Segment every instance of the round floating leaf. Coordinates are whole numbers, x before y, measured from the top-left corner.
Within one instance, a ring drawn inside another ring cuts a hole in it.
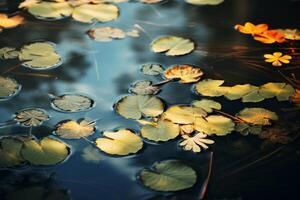
[[[208,114],[201,108],[199,108],[188,106],[176,105],[167,109],[164,113],[162,117],[165,119],[172,121],[173,123],[184,124],[193,124],[196,118],[199,117],[204,117]]]
[[[65,94],[67,95],[63,95],[56,97],[56,96],[51,100],[51,104],[54,109],[64,112],[75,112],[86,111],[94,107],[95,103],[94,102],[91,98],[81,95],[75,94]]]
[[[28,6],[28,12],[38,18],[58,19],[59,19],[70,16],[72,13],[73,9],[69,4],[68,2],[46,2],[42,1],[44,2],[39,2]]]
[[[179,66],[175,66],[171,67],[164,72],[164,76],[168,79],[179,79],[179,82],[182,83],[191,83],[199,81],[204,73],[203,73],[201,69],[188,65],[177,65]]]
[[[0,76],[0,100],[10,98],[16,95],[20,90],[22,86],[13,79],[6,77],[4,77]]]
[[[95,122],[84,119],[83,119],[78,122],[73,120],[63,122],[59,124],[58,125],[55,132],[60,137],[67,139],[79,139],[83,137],[87,137],[93,134],[95,130],[95,126],[96,126]]]
[[[61,59],[60,55],[56,53],[54,44],[53,44],[49,42],[36,42],[31,44],[23,46],[20,51],[19,56],[20,61],[22,61],[24,66],[30,68],[30,69],[41,70],[45,70],[59,66],[61,63]]]
[[[147,117],[155,117],[163,113],[164,108],[163,103],[160,99],[155,96],[145,95],[131,95],[133,96],[128,96],[124,97],[120,100],[119,100],[115,106],[116,111],[121,115],[126,118],[131,119],[140,119],[143,115]]]
[[[197,118],[195,121],[195,129],[200,132],[202,132],[208,135],[210,135],[214,134],[218,136],[224,136],[230,133],[234,130],[235,125],[232,120],[226,117],[217,115],[211,115],[205,118]]]
[[[181,37],[171,36],[167,36],[165,37],[161,37],[153,41],[151,45],[151,48],[153,52],[158,53],[166,52],[166,55],[169,56],[177,56],[184,55],[190,53],[194,50],[195,46],[195,45],[190,39],[186,39]]]
[[[220,4],[225,0],[186,0],[186,2],[194,5],[216,5]]]
[[[294,95],[295,91],[295,90],[291,85],[284,83],[268,83],[263,85],[262,85],[259,90],[260,95],[261,95],[266,98],[271,98],[276,97],[278,101],[284,101],[289,100],[290,97]]]
[[[24,164],[24,159],[21,157],[20,152],[21,149],[23,144],[20,140],[13,138],[8,137],[4,137],[0,139],[0,168],[11,167],[15,167],[21,165],[23,162]]]
[[[221,96],[226,94],[228,89],[228,87],[224,87],[220,86],[225,82],[223,80],[219,80],[205,79],[205,80],[198,82],[195,86],[195,88],[196,92],[204,96],[215,97]]]
[[[42,123],[50,118],[46,111],[38,108],[28,108],[19,111],[15,113],[15,118],[13,118],[23,126],[28,127],[32,127],[42,125]]]
[[[214,112],[213,111],[213,109],[218,110],[220,110],[222,108],[221,104],[215,101],[207,99],[204,99],[196,101],[193,102],[193,106],[201,108],[207,112],[208,113]]]
[[[278,120],[278,118],[277,114],[266,109],[260,108],[245,108],[237,114],[237,116],[246,122],[256,125],[269,125],[271,124],[270,120]]]
[[[163,67],[159,64],[144,64],[143,66],[142,64],[141,71],[142,73],[146,75],[152,75],[150,76],[158,75],[164,72],[164,71]]]
[[[264,97],[260,95],[258,86],[257,88],[256,88],[249,93],[242,97],[242,102],[255,102],[253,103],[263,101],[265,98]]]
[[[156,86],[153,86],[151,81],[146,81],[142,80],[135,83],[130,87],[129,92],[140,95],[149,95],[156,94],[160,91],[160,87]]]
[[[116,155],[127,155],[129,154],[138,152],[143,146],[143,142],[141,138],[131,131],[130,130],[122,129],[123,130],[119,130],[116,132],[105,132],[102,134],[106,137],[104,138],[99,138],[95,141],[98,148],[105,152],[109,154]]]
[[[255,86],[253,86],[249,84],[246,84],[242,85],[236,85],[232,87],[229,87],[228,90],[227,94],[224,94],[226,95],[224,96],[230,100],[235,100],[239,99],[248,94],[252,92],[252,91],[257,89],[257,87]]]
[[[18,57],[19,53],[19,51],[16,51],[15,48],[7,47],[2,47],[4,48],[0,48],[0,59],[13,59]]]
[[[91,36],[89,37],[97,41],[104,42],[108,42],[113,40],[114,39],[121,39],[125,38],[126,35],[124,31],[120,29],[111,27],[97,27],[99,28],[94,28],[88,31],[88,35]]]
[[[245,135],[245,136],[250,134],[257,135],[261,133],[262,131],[262,126],[260,125],[252,125],[245,123],[238,123],[235,128],[235,130],[243,135]]]
[[[100,22],[106,22],[114,20],[118,18],[119,14],[119,10],[117,6],[110,4],[84,4],[74,8],[72,15],[73,18],[78,21],[86,23],[92,23],[94,19]]]
[[[21,154],[22,156],[25,160],[34,165],[52,165],[57,164],[61,162],[67,158],[70,152],[70,148],[63,142],[52,138],[47,137],[45,138],[44,138],[39,142],[33,139],[24,142],[23,149],[22,147]]]
[[[180,131],[179,125],[178,125],[166,120],[161,120],[155,125],[144,125],[141,129],[141,133],[143,137],[153,141],[159,142],[160,141],[168,141],[168,140],[176,138],[179,135]]]
[[[285,38],[285,39],[292,40],[300,40],[300,30],[296,29],[277,29],[277,31],[283,34]]]
[[[157,191],[165,191],[163,192],[172,191],[176,191],[186,189],[191,187],[195,184],[197,179],[197,175],[195,171],[190,167],[177,160],[168,160],[153,164],[152,169],[143,169],[140,173],[140,178],[145,186]]]

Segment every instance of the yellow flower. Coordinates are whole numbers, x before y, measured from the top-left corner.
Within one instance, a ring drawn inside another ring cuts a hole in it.
[[[290,59],[291,59],[293,58],[289,55],[284,55],[280,52],[276,52],[272,54],[265,54],[264,57],[266,58],[265,61],[265,62],[269,62],[273,64],[272,65],[277,67],[282,66],[282,63],[286,64],[290,63]]]

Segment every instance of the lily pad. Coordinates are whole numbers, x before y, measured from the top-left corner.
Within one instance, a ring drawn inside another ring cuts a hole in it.
[[[246,136],[247,135],[251,134],[255,135],[259,135],[262,131],[262,126],[260,125],[253,125],[245,123],[238,123],[235,128],[235,130],[241,134]]]
[[[193,83],[199,81],[204,73],[202,71],[200,68],[198,68],[188,65],[178,65],[171,67],[166,70],[165,69],[164,76],[168,79],[179,79],[179,82],[182,83]]]
[[[232,87],[228,88],[228,93],[224,96],[230,100],[236,100],[241,98],[250,93],[254,90],[257,90],[257,87],[255,86],[253,86],[249,84],[245,84],[243,85],[236,85]]]
[[[151,45],[151,48],[153,52],[158,53],[166,52],[165,54],[168,56],[176,56],[185,55],[192,52],[194,50],[195,46],[194,42],[193,42],[189,39],[182,38],[182,37],[171,36],[167,36],[165,37],[161,37],[153,41]]]
[[[142,65],[141,70],[142,73],[146,75],[150,75],[153,76],[158,75],[164,72],[164,71],[163,67],[159,64],[153,64],[149,63],[151,64],[146,64]]]
[[[122,129],[115,132],[104,132],[103,134],[104,138],[99,138],[95,141],[98,148],[105,152],[109,154],[116,155],[127,155],[133,153],[137,153],[143,146],[143,142],[141,138],[130,130]]]
[[[168,141],[168,140],[176,138],[180,133],[180,129],[178,124],[175,124],[169,121],[165,120],[162,120],[157,123],[158,124],[152,125],[144,125],[141,129],[141,134],[143,137],[156,142],[163,141]]]
[[[222,96],[226,94],[228,90],[228,87],[221,86],[224,82],[224,80],[219,80],[205,79],[195,84],[195,89],[198,94],[205,96],[213,97],[217,97]]]
[[[121,39],[125,38],[126,35],[124,31],[118,28],[110,27],[99,27],[91,29],[90,29],[87,34],[89,35],[89,37],[97,41],[104,42],[108,42],[113,40],[114,39]]]
[[[65,121],[61,123],[59,123],[57,127],[55,132],[59,137],[67,139],[79,139],[83,137],[87,137],[93,134],[95,130],[95,126],[96,126],[95,122],[85,119],[83,119],[78,122],[73,120]]]
[[[63,142],[49,137],[45,137],[39,142],[33,139],[24,142],[21,152],[22,157],[30,163],[30,164],[35,165],[52,165],[57,164],[65,160],[68,156],[70,152],[70,148]]]
[[[118,113],[124,117],[130,119],[140,119],[143,115],[147,117],[154,117],[158,116],[163,113],[164,107],[163,103],[160,99],[155,96],[147,95],[131,95],[133,96],[128,96],[124,97],[116,103],[115,108],[117,113]]]
[[[49,42],[37,42],[27,45],[23,46],[20,51],[19,55],[19,59],[23,62],[23,66],[36,70],[46,70],[52,68],[57,67],[62,64],[60,54],[56,53],[54,44]]]
[[[13,79],[6,77],[4,77],[0,76],[0,100],[3,100],[8,99],[18,94],[22,86]]]
[[[194,169],[178,160],[167,160],[160,162],[156,163],[149,169],[143,169],[139,175],[141,180],[145,186],[157,191],[162,191],[166,192],[171,191],[176,191],[186,189],[191,187],[195,184],[197,179],[197,175]]]
[[[220,110],[222,108],[221,104],[215,101],[207,99],[201,99],[203,100],[198,100],[193,102],[192,104],[194,107],[198,107],[203,109],[204,110],[208,113],[209,113],[213,112],[214,108],[216,110]]]
[[[20,165],[24,163],[24,159],[21,157],[20,153],[21,147],[22,149],[23,142],[17,139],[9,137],[2,137],[0,140],[0,168],[13,167],[19,166]]]
[[[290,97],[294,95],[295,91],[295,90],[291,85],[284,83],[268,83],[261,86],[259,92],[263,97],[267,98],[271,98],[276,97],[278,101],[284,101],[289,100]]]
[[[44,2],[39,2],[34,4],[30,4],[27,8],[28,8],[28,12],[38,18],[55,19],[59,19],[67,17],[71,15],[72,14],[73,8],[70,6],[68,2],[48,2],[42,1]]]
[[[141,80],[143,81],[138,81],[132,85],[129,89],[129,92],[134,94],[143,95],[151,95],[156,94],[160,91],[160,87],[156,86],[153,86],[151,81],[147,81]]]
[[[273,120],[272,121],[278,120],[278,118],[277,114],[273,112],[266,109],[260,108],[245,108],[237,114],[237,117],[241,118],[243,120],[248,123],[256,125],[269,125],[272,123],[269,121]]]
[[[223,0],[185,0],[187,3],[195,5],[217,5],[222,3],[223,2],[225,1]]]
[[[15,117],[14,119],[21,125],[25,127],[33,127],[43,125],[41,124],[50,118],[46,111],[42,109],[36,108],[26,108],[15,113]]]
[[[51,100],[51,104],[53,108],[59,111],[66,112],[79,112],[86,111],[92,109],[95,105],[95,101],[90,98],[86,96],[77,94],[64,94],[66,95],[56,96],[52,96],[55,97]]]
[[[19,53],[20,52],[15,49],[16,48],[7,47],[2,47],[4,48],[0,48],[0,59],[13,59],[18,57]]]

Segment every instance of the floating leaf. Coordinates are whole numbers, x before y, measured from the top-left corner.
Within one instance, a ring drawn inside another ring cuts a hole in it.
[[[151,81],[146,81],[142,80],[135,83],[129,88],[129,92],[140,95],[149,95],[156,94],[160,91],[160,87],[156,86],[153,86]]]
[[[96,164],[100,162],[101,160],[101,153],[100,155],[99,150],[90,146],[84,148],[82,153],[81,155],[84,161],[92,163],[96,163]]]
[[[19,84],[13,79],[6,77],[4,77],[0,76],[0,100],[1,100],[13,97],[14,96],[20,91],[21,87],[21,85]]]
[[[199,117],[204,117],[208,114],[201,108],[200,108],[189,106],[176,105],[167,109],[163,114],[162,118],[165,119],[172,121],[173,123],[184,124],[192,124],[194,123],[196,118]]]
[[[241,32],[241,33],[254,35],[263,33],[264,31],[268,30],[268,25],[266,24],[261,24],[255,25],[250,22],[247,22],[243,25],[239,25],[241,24],[236,25],[235,28],[236,29]]]
[[[166,52],[167,57],[168,56],[177,56],[184,55],[190,53],[194,50],[195,46],[195,45],[190,39],[186,39],[181,37],[171,36],[167,36],[165,37],[161,37],[153,41],[151,45],[151,48],[155,53],[159,53]]]
[[[78,122],[74,121],[75,120],[66,121],[59,124],[58,125],[55,132],[60,137],[67,139],[79,139],[83,137],[87,137],[93,134],[95,130],[95,126],[96,126],[95,122],[89,120],[83,119]]]
[[[216,5],[220,4],[225,0],[185,0],[186,2],[194,5]]]
[[[225,82],[222,80],[218,80],[206,79],[199,82],[195,85],[195,88],[196,92],[204,96],[216,97],[224,95],[227,93],[228,87],[224,87],[220,86]]]
[[[91,29],[88,32],[89,37],[97,41],[104,42],[108,42],[113,40],[114,39],[122,39],[126,36],[124,31],[120,29],[111,27],[99,27]]]
[[[138,152],[143,146],[143,142],[141,138],[131,131],[126,129],[122,129],[115,132],[104,132],[103,135],[106,138],[99,138],[95,141],[98,148],[105,152],[109,154],[116,155],[127,155],[129,154]]]
[[[19,111],[15,113],[15,118],[13,118],[23,126],[28,127],[33,127],[42,125],[42,123],[50,118],[46,111],[38,108],[28,108]]]
[[[177,160],[167,160],[160,162],[156,163],[149,169],[143,169],[140,173],[140,178],[145,186],[157,191],[165,191],[163,192],[172,191],[176,191],[186,189],[192,187],[196,182],[197,178],[197,174],[192,168]]]
[[[184,125],[180,125],[180,131],[181,135],[189,135],[193,133],[194,131],[194,125],[192,124],[186,124]]]
[[[163,73],[164,69],[163,68],[160,64],[144,64],[143,66],[142,64],[141,71],[142,73],[146,75],[152,75],[150,76],[158,75],[162,73]]]
[[[245,135],[245,136],[250,134],[257,135],[261,133],[262,131],[262,126],[260,125],[253,125],[245,123],[238,123],[235,128],[235,130],[243,135]]]
[[[257,88],[256,86],[251,92],[247,94],[242,97],[242,102],[259,102],[264,100],[265,99],[264,97],[260,95],[259,90],[258,86]]]
[[[284,37],[284,34],[281,33],[276,30],[267,30],[262,33],[255,35],[254,34],[254,39],[258,41],[266,44],[281,43],[282,43],[286,41]]]
[[[5,28],[13,28],[23,23],[24,18],[22,16],[18,15],[12,17],[8,17],[6,14],[0,13],[0,29]]]
[[[284,83],[274,83],[270,82],[272,83],[268,83],[261,86],[259,91],[260,95],[261,95],[266,98],[271,98],[276,97],[278,101],[285,101],[289,99],[290,97],[294,95],[295,91],[295,90],[291,85]]]
[[[246,84],[242,85],[236,85],[232,87],[228,88],[228,92],[224,96],[230,100],[236,100],[241,98],[255,90],[257,90],[258,87],[250,85],[251,84]]]
[[[19,53],[19,52],[14,49],[16,48],[6,47],[2,47],[4,48],[0,48],[0,59],[13,59],[18,57]]]
[[[210,135],[214,134],[218,136],[224,136],[230,133],[234,130],[234,127],[235,125],[231,119],[223,116],[217,115],[211,115],[205,118],[196,118],[194,126],[197,131]]]
[[[28,45],[23,46],[20,51],[19,56],[20,61],[22,61],[24,66],[30,68],[30,69],[41,70],[46,70],[51,68],[58,67],[61,63],[61,59],[60,55],[56,53],[54,44],[49,42],[36,42]]]
[[[150,4],[158,3],[164,1],[162,0],[140,0],[140,2]]]
[[[178,125],[166,120],[161,120],[155,125],[144,125],[141,129],[141,134],[143,137],[153,141],[159,142],[160,141],[168,141],[168,140],[176,138],[179,134],[180,132],[179,125]]]
[[[283,34],[285,38],[285,39],[292,40],[300,40],[300,30],[296,29],[277,29],[277,31]]]
[[[0,140],[0,168],[11,167],[15,167],[21,165],[23,162],[24,164],[24,159],[21,157],[20,152],[21,149],[23,144],[22,141],[19,140],[14,138],[8,137],[2,137]]]
[[[198,68],[188,65],[178,65],[171,67],[166,70],[165,69],[164,76],[168,79],[179,79],[179,82],[182,83],[191,83],[199,81],[204,73],[202,71],[200,68]]]
[[[131,95],[133,96],[128,96],[124,97],[116,103],[115,108],[118,113],[124,117],[130,119],[140,119],[143,115],[147,117],[154,117],[158,116],[163,113],[164,108],[163,103],[160,99],[155,96],[145,95]]]
[[[290,132],[285,128],[280,126],[276,126],[276,127],[267,128],[267,129],[261,132],[258,136],[262,139],[267,139],[274,143],[286,144],[293,140],[292,139],[290,136]]]
[[[214,108],[216,110],[220,110],[222,108],[221,104],[215,101],[207,99],[203,99],[201,100],[195,101],[192,103],[194,107],[198,107],[203,109],[204,110],[208,113],[209,113],[213,112]]]
[[[182,136],[184,140],[180,142],[179,146],[183,146],[183,149],[187,151],[192,151],[196,153],[201,152],[201,146],[203,149],[207,149],[210,148],[206,145],[209,144],[214,144],[214,141],[209,139],[206,139],[207,135],[202,133],[198,133],[192,137],[188,136],[189,135],[184,135]]]
[[[300,107],[300,90],[296,89],[295,92],[295,94],[294,95],[290,97],[290,99],[296,106]]]
[[[74,94],[66,94],[57,97],[55,96],[51,101],[53,108],[60,111],[67,112],[77,112],[86,111],[94,107],[95,106],[95,102],[90,98],[86,96],[82,95]]]
[[[246,122],[256,125],[269,125],[271,124],[270,120],[278,120],[278,116],[276,115],[277,114],[266,109],[260,108],[245,108],[237,114],[237,116]]]
[[[31,164],[36,165],[52,165],[57,164],[61,162],[66,159],[70,152],[70,148],[64,143],[63,142],[49,137],[45,137],[39,142],[33,139],[24,142],[21,152],[22,157]]]
[[[38,18],[58,19],[71,16],[73,9],[71,6],[68,2],[46,2],[42,1],[44,2],[39,2],[34,4],[30,4],[25,7],[28,8],[28,12]]]

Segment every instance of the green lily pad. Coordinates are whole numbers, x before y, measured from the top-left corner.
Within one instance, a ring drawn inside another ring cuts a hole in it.
[[[244,136],[251,134],[255,135],[259,135],[262,131],[262,126],[260,125],[253,125],[245,123],[240,123],[236,124],[235,130],[243,135],[246,135]]]
[[[59,137],[67,139],[78,139],[92,135],[95,131],[96,128],[94,127],[96,126],[95,122],[85,119],[83,119],[78,122],[73,120],[65,121],[61,123],[59,123],[57,127],[55,132]]]
[[[6,77],[4,77],[0,76],[0,100],[3,100],[8,99],[18,94],[22,86],[13,79]]]
[[[28,12],[38,18],[59,19],[70,16],[72,13],[73,9],[69,4],[68,2],[48,2],[42,1],[44,2],[39,2],[31,5],[26,8],[28,8]]]
[[[31,164],[34,165],[54,165],[59,163],[63,161],[67,158],[70,153],[70,148],[63,142],[49,137],[45,137],[39,142],[33,139],[24,142],[21,152],[22,157]]]
[[[7,47],[2,47],[4,48],[0,48],[0,59],[13,59],[18,57],[19,53],[19,51],[16,51],[15,48]]]
[[[208,113],[209,113],[213,112],[214,108],[216,110],[220,110],[222,108],[221,104],[215,101],[207,99],[203,99],[201,100],[195,101],[191,104],[195,107],[198,107],[203,109],[204,110]]]
[[[176,191],[186,189],[191,187],[195,184],[197,179],[197,175],[194,169],[187,165],[179,161],[175,160],[168,160],[160,162],[154,164],[151,169],[143,169],[139,175],[141,180],[145,186],[157,191],[162,191],[166,192],[171,191]]]
[[[2,137],[0,140],[0,168],[13,167],[19,166],[25,162],[23,158],[21,157],[20,153],[21,147],[22,149],[23,142],[17,139],[9,137]]]
[[[42,123],[50,118],[46,111],[42,109],[36,108],[26,108],[15,113],[15,121],[17,121],[21,125],[27,127],[33,127],[42,125]]]
[[[226,94],[228,90],[228,87],[221,86],[224,82],[224,80],[219,80],[205,79],[195,84],[195,89],[198,94],[205,96],[213,97],[217,97],[222,96]]]
[[[248,123],[256,125],[269,125],[271,124],[270,120],[274,120],[272,121],[278,120],[278,118],[277,114],[273,112],[266,109],[260,108],[245,108],[237,114],[237,117],[241,118],[243,120]]]
[[[225,1],[223,0],[185,0],[187,3],[195,5],[217,5],[222,3],[223,2]]]
[[[268,83],[261,86],[259,92],[263,97],[267,98],[271,98],[276,97],[278,101],[285,101],[289,100],[290,97],[294,95],[295,91],[295,90],[291,85],[284,83]]]
[[[151,81],[147,81],[141,80],[143,81],[139,81],[135,82],[129,89],[129,93],[130,92],[134,94],[143,95],[151,95],[156,94],[160,91],[160,87],[158,86],[153,86]]]
[[[141,138],[137,135],[131,131],[126,129],[122,129],[115,132],[104,132],[103,134],[104,138],[98,138],[95,142],[98,148],[103,151],[109,154],[116,155],[126,155],[134,153],[137,153],[143,146],[143,142]]]
[[[141,70],[142,73],[146,75],[150,75],[153,76],[158,75],[164,72],[164,71],[163,67],[159,64],[153,64],[149,63],[151,64],[146,64],[142,65]]]

